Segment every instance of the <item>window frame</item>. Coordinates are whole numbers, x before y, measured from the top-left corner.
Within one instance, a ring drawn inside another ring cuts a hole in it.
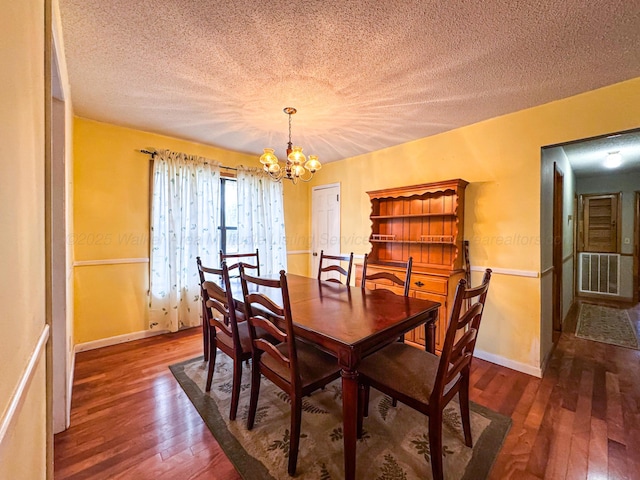
[[[236,182],[237,180],[235,176],[222,174],[220,177],[220,224],[218,228],[220,236],[220,248],[223,253],[231,253],[227,251],[227,231],[237,231],[239,226],[228,226],[226,216],[226,182],[232,181]]]

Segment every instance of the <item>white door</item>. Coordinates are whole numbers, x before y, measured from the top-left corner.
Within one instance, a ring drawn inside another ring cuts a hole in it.
[[[341,246],[340,241],[340,183],[315,187],[312,188],[312,238],[311,245],[312,249],[311,266],[311,277],[317,276],[320,254],[321,250],[328,254],[339,254]]]

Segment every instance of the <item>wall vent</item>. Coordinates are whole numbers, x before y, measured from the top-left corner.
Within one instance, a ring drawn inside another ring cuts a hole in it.
[[[591,253],[581,252],[579,255],[579,291],[585,293],[594,293],[610,295],[619,295],[620,273],[620,254],[596,253]]]

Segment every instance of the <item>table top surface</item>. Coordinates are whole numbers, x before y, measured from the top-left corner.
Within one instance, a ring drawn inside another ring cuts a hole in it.
[[[287,273],[287,279],[292,313],[296,334],[324,344],[329,349],[336,350],[342,347],[356,348],[376,343],[376,339],[405,332],[423,323],[432,317],[435,322],[435,315],[440,303],[428,300],[401,296],[384,289],[369,290]],[[280,290],[262,287],[258,290],[270,297],[275,303],[282,305]],[[232,278],[231,282],[234,299],[241,301],[243,297],[239,278]],[[279,278],[273,274],[268,278]]]

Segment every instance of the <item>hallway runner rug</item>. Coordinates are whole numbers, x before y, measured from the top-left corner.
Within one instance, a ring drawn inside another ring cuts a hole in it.
[[[576,330],[576,336],[581,338],[615,345],[634,349],[638,349],[638,342],[637,333],[626,310],[598,305],[583,303],[580,307],[579,315]]]
[[[201,357],[170,366],[172,372],[223,449],[242,477],[248,480],[291,479],[287,472],[287,457],[289,441],[290,413],[289,398],[263,377],[254,429],[248,432],[246,426],[250,385],[250,367],[243,365],[243,378],[237,420],[232,422],[228,419],[231,390],[232,363],[226,355],[218,354],[211,392],[204,392],[207,365]],[[364,420],[364,435],[357,445],[357,479],[403,479],[432,479],[429,455],[427,417],[399,403],[397,407],[391,407],[391,399],[372,389],[369,414]],[[311,479],[336,480],[343,478],[343,450],[341,381],[338,379],[304,399],[303,406],[300,447],[296,479],[305,480]],[[458,404],[454,400],[445,411],[445,424],[443,428],[443,442],[445,477],[449,480],[479,480],[486,479],[511,425],[511,419],[476,404],[472,404],[471,418],[474,448],[467,448],[464,443]]]

